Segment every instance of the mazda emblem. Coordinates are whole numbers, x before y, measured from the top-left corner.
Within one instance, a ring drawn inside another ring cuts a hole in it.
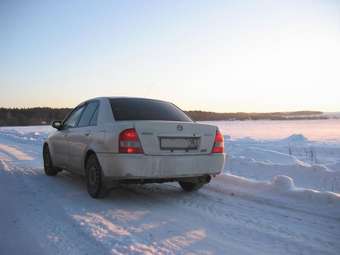
[[[178,131],[182,131],[183,130],[183,126],[181,125],[177,125],[177,129]]]

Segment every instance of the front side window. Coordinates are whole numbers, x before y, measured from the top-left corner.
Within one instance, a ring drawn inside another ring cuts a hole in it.
[[[69,128],[73,128],[77,126],[78,121],[81,115],[83,110],[84,110],[84,106],[82,106],[80,107],[75,109],[68,117],[64,122],[63,126],[65,129]]]
[[[86,107],[81,116],[80,120],[78,124],[78,128],[79,127],[91,126],[91,122],[93,126],[94,124],[95,123],[91,120],[96,116],[94,116],[97,110],[99,104],[97,101],[94,101],[87,103]]]
[[[111,98],[110,102],[115,121],[140,120],[153,120],[172,121],[193,122],[184,112],[174,105],[170,103],[162,101],[157,100],[134,98]]]

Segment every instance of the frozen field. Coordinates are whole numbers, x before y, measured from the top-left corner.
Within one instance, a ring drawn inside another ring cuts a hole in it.
[[[283,139],[292,135],[293,134],[302,134],[310,140],[314,141],[329,142],[340,142],[340,116],[337,115],[338,119],[318,120],[306,120],[272,121],[268,120],[248,121],[224,121],[204,122],[209,123],[219,126],[219,127],[223,133],[230,135],[235,139],[249,137],[256,139],[261,139],[265,140],[272,139]]]
[[[142,186],[134,185],[116,187],[105,200],[93,200],[87,195],[84,183],[80,177],[64,172],[53,179],[42,174],[41,145],[51,128],[42,126],[34,127],[0,128],[0,254],[211,254],[340,254],[340,123],[338,119],[322,122],[318,129],[315,121],[305,123],[286,121],[280,129],[277,122],[229,122],[215,122],[225,134],[225,144],[230,156],[223,175],[219,176],[197,193],[189,194],[182,192],[177,184],[154,184]]]

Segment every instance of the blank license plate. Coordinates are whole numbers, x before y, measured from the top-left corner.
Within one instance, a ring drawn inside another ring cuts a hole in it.
[[[191,137],[189,138],[160,138],[160,148],[164,150],[173,150],[178,149],[189,150],[187,149],[193,150],[198,149],[200,138],[196,137],[192,138]]]

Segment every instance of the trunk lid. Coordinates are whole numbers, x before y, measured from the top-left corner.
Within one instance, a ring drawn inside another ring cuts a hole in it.
[[[162,121],[137,121],[133,123],[137,132],[145,154],[152,155],[178,155],[207,154],[211,153],[217,128],[215,126],[190,122]]]

